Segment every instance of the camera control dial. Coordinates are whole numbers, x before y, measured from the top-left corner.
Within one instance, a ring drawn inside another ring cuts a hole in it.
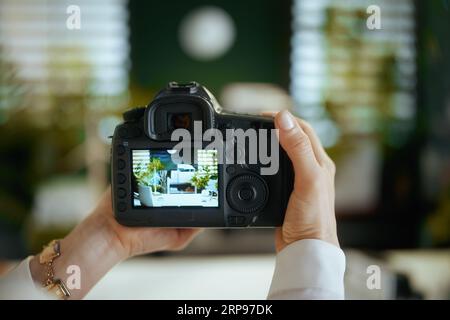
[[[235,177],[228,184],[226,192],[227,202],[235,211],[248,214],[257,212],[264,208],[267,202],[269,193],[268,191],[268,187],[265,181],[257,175],[245,173]]]

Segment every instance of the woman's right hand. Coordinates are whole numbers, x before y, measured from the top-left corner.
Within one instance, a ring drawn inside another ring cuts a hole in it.
[[[318,137],[310,125],[304,121],[295,117],[289,112],[285,110],[278,113],[265,113],[275,116],[275,126],[279,131],[279,142],[293,163],[295,178],[294,189],[290,197],[285,216],[283,226],[276,231],[275,244],[278,252],[291,243],[304,239],[319,239],[330,243],[339,247],[336,226],[335,212],[334,208],[335,192],[334,187],[335,165],[325,151]]]

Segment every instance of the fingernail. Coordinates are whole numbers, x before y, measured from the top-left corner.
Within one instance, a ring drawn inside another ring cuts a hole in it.
[[[278,119],[278,123],[281,129],[284,130],[291,130],[295,125],[295,120],[291,113],[289,111],[285,110],[283,110],[280,114],[279,118]]]
[[[265,111],[261,112],[262,115],[267,116],[274,117],[277,113],[278,112],[270,111]]]

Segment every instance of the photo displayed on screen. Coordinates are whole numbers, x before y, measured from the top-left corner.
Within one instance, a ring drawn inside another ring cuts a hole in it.
[[[206,207],[218,207],[218,166],[217,151],[213,150],[197,150],[198,159],[196,164],[175,164],[172,160],[171,156],[176,150],[132,150],[133,176],[134,176],[133,187],[134,194],[133,203],[134,207],[162,207],[166,206],[185,207],[195,206]]]

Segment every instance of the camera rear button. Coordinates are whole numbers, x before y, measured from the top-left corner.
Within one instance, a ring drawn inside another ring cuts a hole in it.
[[[117,206],[118,210],[121,212],[125,211],[127,206],[125,202],[119,202]]]
[[[229,216],[228,219],[229,224],[232,226],[236,226],[243,225],[245,221],[245,217],[239,216]]]
[[[244,224],[245,220],[245,217],[239,216],[236,217],[236,222],[239,226],[240,225]]]
[[[231,175],[234,174],[235,174],[236,170],[237,169],[233,166],[229,166],[226,168],[226,172]]]
[[[125,198],[127,193],[125,189],[123,188],[119,188],[117,193],[119,198]]]
[[[120,174],[116,177],[118,177],[118,181],[121,185],[122,184],[126,182],[126,176],[124,174]]]
[[[126,164],[124,160],[119,159],[118,162],[118,169],[121,170],[125,168]]]
[[[238,191],[238,196],[241,200],[245,201],[249,201],[253,199],[255,194],[253,189],[248,187],[244,187],[244,188]]]
[[[118,155],[123,155],[125,152],[126,151],[124,146],[120,145],[117,146],[117,151]]]

